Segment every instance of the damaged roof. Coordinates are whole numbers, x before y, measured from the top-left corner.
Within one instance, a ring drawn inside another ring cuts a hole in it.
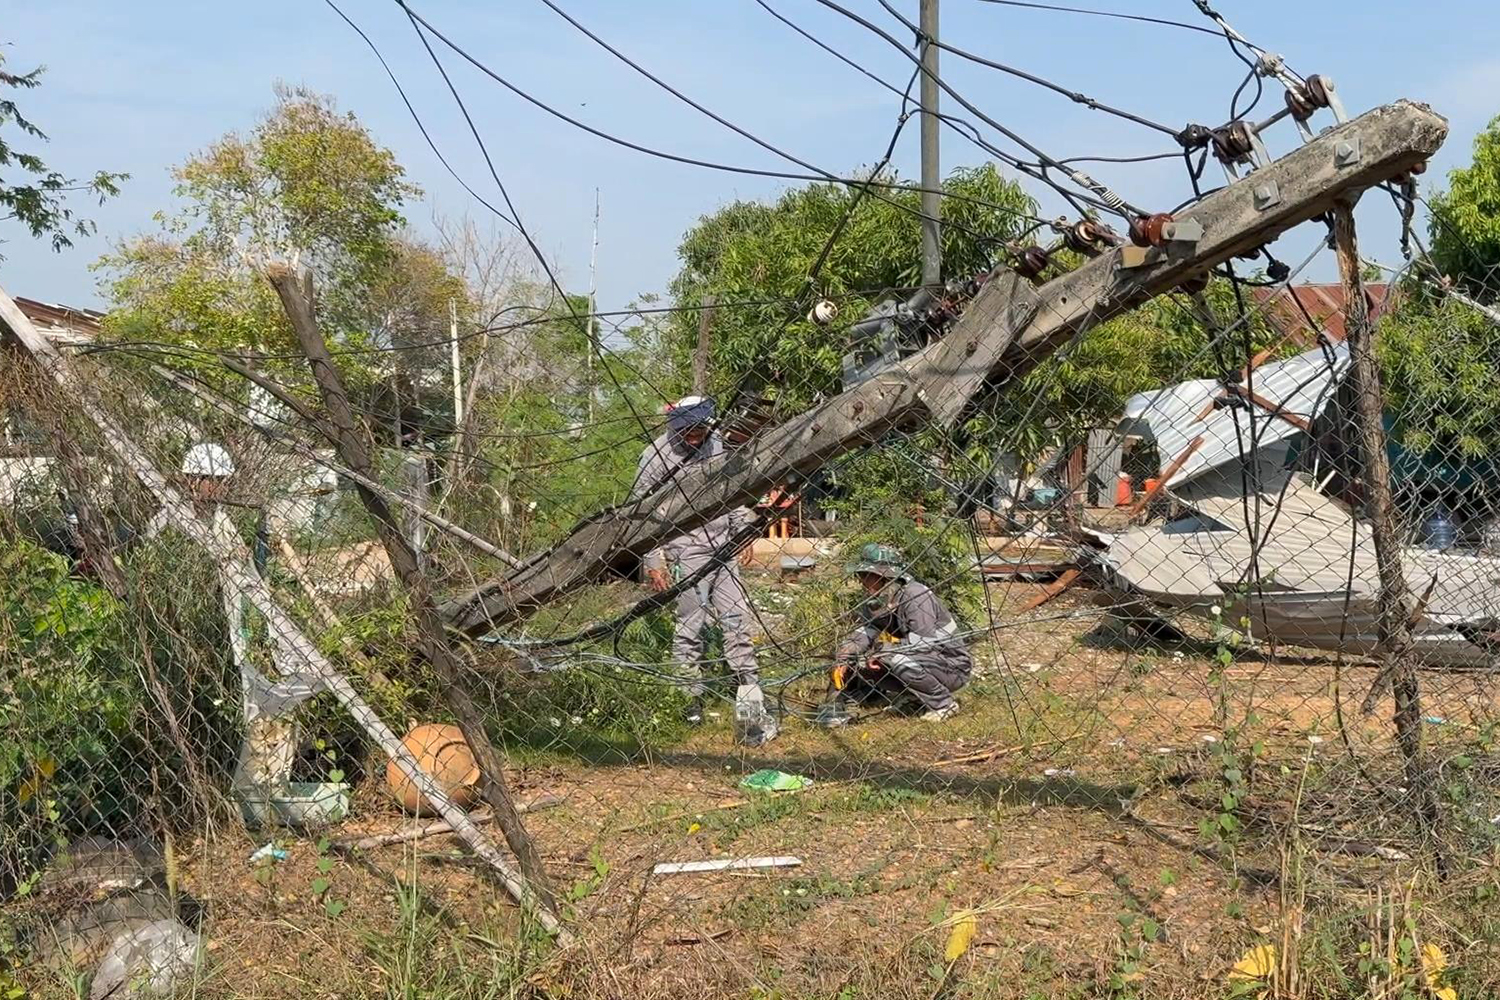
[[[1266,364],[1253,371],[1248,381],[1228,385],[1213,379],[1195,380],[1142,393],[1128,399],[1118,432],[1143,436],[1155,440],[1164,471],[1172,470],[1164,485],[1179,487],[1208,472],[1240,459],[1242,450],[1248,450],[1252,424],[1261,449],[1305,431],[1328,404],[1349,365],[1348,346],[1341,342],[1330,348],[1318,347],[1290,359]]]

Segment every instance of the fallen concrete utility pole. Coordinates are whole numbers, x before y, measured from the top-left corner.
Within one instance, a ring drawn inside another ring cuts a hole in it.
[[[359,484],[359,497],[371,516],[394,571],[407,593],[423,656],[433,667],[447,702],[480,769],[482,793],[528,881],[549,909],[553,903],[540,854],[524,825],[505,780],[502,761],[489,736],[483,714],[469,693],[462,665],[435,610],[428,581],[421,568],[419,551],[412,545],[380,491]],[[375,473],[369,432],[355,418],[345,387],[317,323],[312,275],[280,264],[267,269],[267,277],[278,295],[321,394],[336,449],[344,463],[368,482]]]
[[[934,421],[950,426],[958,422],[986,386],[1002,390],[1077,335],[1206,273],[1224,261],[1262,246],[1297,225],[1330,211],[1338,201],[1400,174],[1431,157],[1447,135],[1447,122],[1424,105],[1398,100],[1331,129],[1287,155],[1197,202],[1164,228],[1161,246],[1111,248],[1069,273],[1035,289],[1009,271],[988,282],[944,337],[879,375],[757,437],[746,446],[666,483],[640,501],[604,510],[583,522],[563,541],[506,576],[487,583],[440,609],[452,625],[475,636],[579,586],[624,568],[657,545],[818,468],[833,458],[875,441],[890,430]]]
[[[213,559],[223,579],[245,596],[266,619],[269,630],[319,677],[321,682],[477,854],[495,868],[506,890],[564,945],[572,940],[552,909],[542,902],[506,857],[423,769],[398,737],[280,607],[262,578],[250,568],[250,556],[241,539],[218,535],[168,482],[146,453],[88,393],[87,387],[72,367],[35,328],[9,295],[0,289],[0,323],[9,328],[22,348],[99,429],[108,449],[160,503],[173,524]]]

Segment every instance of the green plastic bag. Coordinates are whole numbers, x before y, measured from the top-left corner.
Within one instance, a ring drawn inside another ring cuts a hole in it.
[[[804,776],[771,769],[762,769],[745,776],[740,783],[741,788],[754,791],[775,792],[797,791],[813,785],[813,780]]]

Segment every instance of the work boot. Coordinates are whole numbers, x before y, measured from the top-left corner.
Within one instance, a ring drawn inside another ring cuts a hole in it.
[[[840,696],[829,700],[821,706],[814,722],[819,726],[825,728],[835,728],[847,725],[851,722],[851,717],[846,700]]]
[[[758,747],[770,742],[779,734],[779,725],[771,715],[767,714],[756,723],[746,728],[739,734],[737,742],[746,747]]]
[[[920,716],[920,721],[931,723],[945,723],[959,712],[959,704],[956,700],[943,707],[929,710]]]
[[[700,695],[694,695],[688,701],[682,710],[681,717],[682,722],[689,726],[694,727],[702,725],[704,721],[704,698]]]

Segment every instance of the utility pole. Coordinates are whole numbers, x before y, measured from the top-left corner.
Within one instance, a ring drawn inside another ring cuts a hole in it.
[[[941,283],[941,246],[940,242],[941,176],[939,153],[939,49],[933,42],[938,36],[939,14],[939,0],[920,0],[921,62],[921,145],[922,279],[923,285],[932,286]]]
[[[463,419],[463,396],[462,391],[456,301],[450,296],[450,335],[454,420],[455,427],[461,426]]]
[[[596,201],[593,225],[590,265],[589,310],[588,323],[587,366],[586,392],[587,396],[587,421],[591,426],[594,421],[594,400],[593,359],[596,348],[596,312],[598,231],[600,210],[599,188],[596,188]]]
[[[1379,646],[1385,662],[1363,705],[1367,714],[1388,685],[1393,691],[1396,734],[1405,762],[1405,783],[1415,797],[1418,814],[1431,831],[1441,817],[1440,808],[1422,752],[1422,710],[1417,669],[1419,657],[1413,638],[1413,624],[1421,617],[1412,597],[1404,564],[1399,515],[1391,487],[1391,473],[1383,417],[1385,400],[1376,355],[1377,328],[1369,316],[1368,302],[1361,276],[1352,200],[1339,200],[1332,212],[1333,234],[1345,300],[1345,327],[1356,397],[1353,417],[1360,443],[1365,514],[1370,525],[1378,572]]]
[[[716,297],[712,294],[706,294],[702,299],[697,340],[693,365],[693,394],[703,395],[707,393],[711,350],[711,333]]]
[[[1447,133],[1447,122],[1427,108],[1404,100],[1378,108],[1327,131],[1288,154],[1201,198],[1151,247],[1112,246],[1074,270],[1037,288],[1014,271],[988,280],[942,337],[868,380],[761,433],[741,448],[676,477],[670,487],[637,502],[598,512],[551,549],[529,559],[523,567],[447,602],[439,611],[450,625],[471,635],[483,634],[581,585],[603,577],[664,542],[763,495],[769,488],[806,475],[897,427],[954,426],[984,391],[1011,392],[1020,378],[1067,343],[1116,316],[1205,275],[1221,263],[1259,247],[1296,226],[1331,211],[1340,199],[1402,174],[1437,151]]]

